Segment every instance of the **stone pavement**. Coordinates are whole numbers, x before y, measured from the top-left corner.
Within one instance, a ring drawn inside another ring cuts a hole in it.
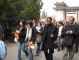
[[[8,50],[8,54],[5,60],[18,60],[17,56],[18,58],[18,47],[17,43],[9,43],[7,44]],[[54,56],[54,60],[62,60],[62,54],[63,56],[62,52],[63,53],[62,51],[58,52],[55,50]],[[42,51],[39,56],[36,57],[35,54],[35,50],[33,51],[34,55],[34,60],[45,60],[44,53]],[[79,60],[79,53],[75,54],[75,55],[73,59],[74,60]],[[25,58],[25,55],[22,51],[22,57],[23,59],[21,60],[28,60],[28,58]]]

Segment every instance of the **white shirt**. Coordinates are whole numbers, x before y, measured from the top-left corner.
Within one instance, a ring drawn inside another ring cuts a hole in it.
[[[37,25],[36,29],[39,33],[41,28],[42,27],[38,27]]]
[[[32,29],[30,28],[31,29],[27,28],[26,36],[25,40],[28,38],[30,40],[32,36]]]
[[[60,26],[58,32],[58,36],[61,36],[61,33],[63,26]]]

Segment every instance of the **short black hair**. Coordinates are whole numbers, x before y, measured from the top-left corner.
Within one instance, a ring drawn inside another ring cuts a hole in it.
[[[29,24],[32,28],[32,22],[27,22],[27,24]]]
[[[47,20],[50,19],[52,22],[52,18],[50,17],[48,17]]]
[[[64,25],[62,21],[57,21],[60,23],[58,24]]]

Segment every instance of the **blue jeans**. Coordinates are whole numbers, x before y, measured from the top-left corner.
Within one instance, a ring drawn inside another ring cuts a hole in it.
[[[32,50],[28,49],[28,56],[28,60],[34,60],[33,55],[33,54]],[[26,43],[29,43],[29,40],[27,38]],[[28,48],[28,44],[27,47]]]
[[[22,50],[26,55],[27,57],[28,53],[28,50],[25,48],[29,48],[25,45],[25,42],[22,42],[18,41],[18,60],[22,60],[21,57],[21,48]]]
[[[60,51],[60,48],[63,44],[63,38],[59,37],[57,38],[58,42],[58,51]]]
[[[37,43],[37,48],[36,52],[39,56],[40,48],[40,44],[42,43]]]
[[[28,56],[29,60],[35,60],[33,58],[33,54],[32,50],[28,49]]]

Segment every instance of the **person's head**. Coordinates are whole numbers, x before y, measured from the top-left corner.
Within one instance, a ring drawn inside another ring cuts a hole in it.
[[[23,20],[24,19],[20,20],[20,24],[19,22],[20,26],[21,27],[25,26],[25,21]]]
[[[63,26],[64,25],[62,21],[58,21],[57,24],[57,26]]]
[[[47,25],[47,21],[45,21],[45,25]]]
[[[41,26],[41,23],[39,22],[38,21],[37,26]]]
[[[63,22],[65,26],[67,23],[67,21],[65,20]]]
[[[33,17],[32,19],[32,24],[36,23],[35,22],[35,19]]]
[[[68,23],[71,24],[73,24],[75,19],[73,16],[70,16],[68,19]]]
[[[27,26],[28,28],[32,28],[32,23],[31,22],[27,22]]]
[[[57,21],[54,19],[53,22],[54,23]]]
[[[48,17],[46,21],[47,21],[47,25],[48,25],[52,23],[52,18],[50,17]]]

